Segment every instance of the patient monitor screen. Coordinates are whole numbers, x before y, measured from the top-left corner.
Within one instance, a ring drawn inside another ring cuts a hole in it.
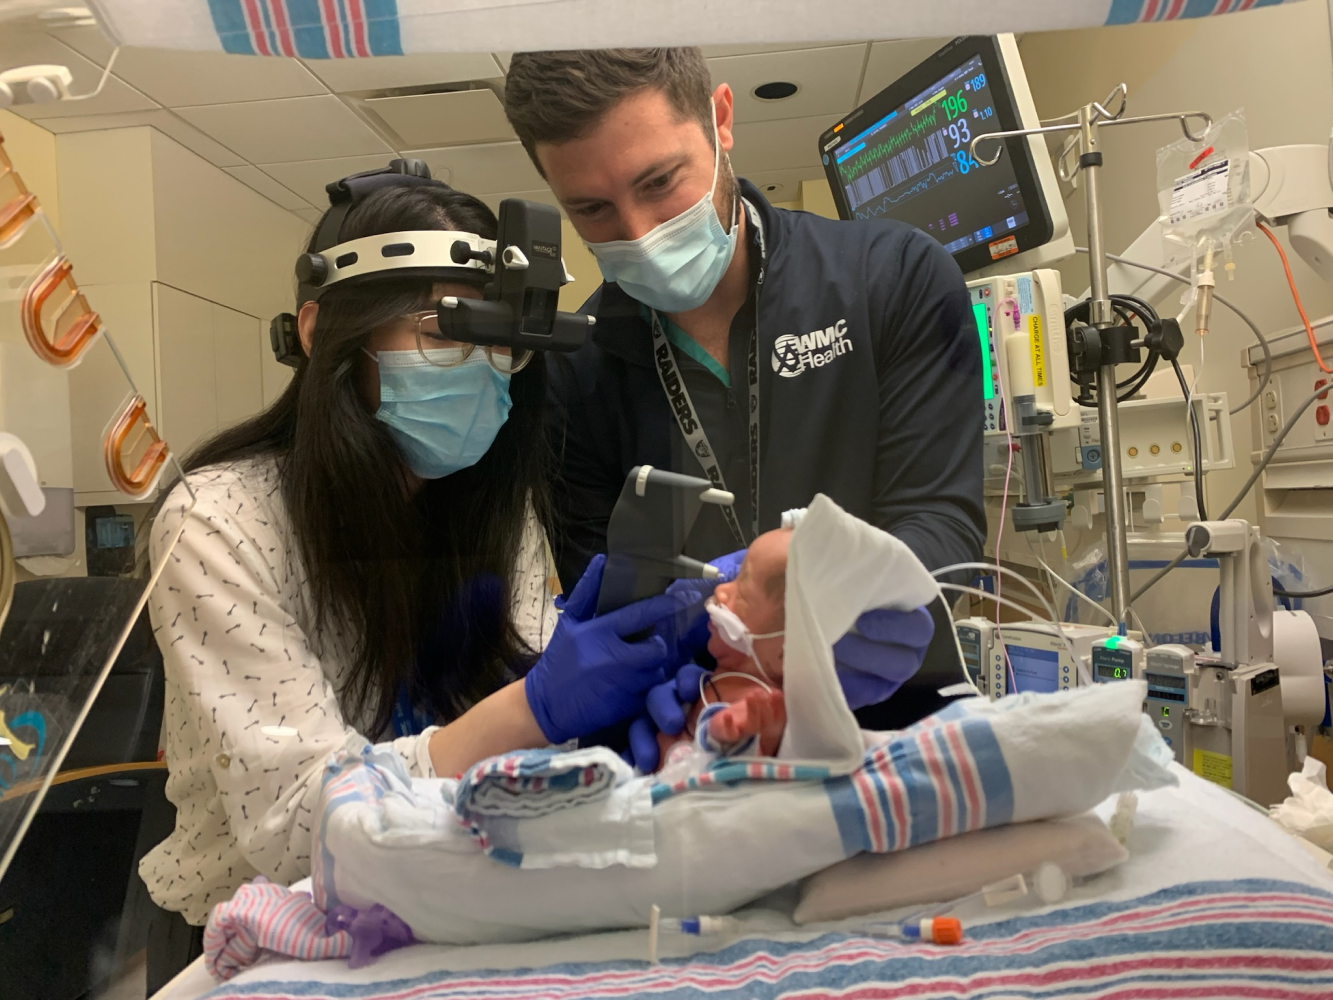
[[[1054,692],[1058,689],[1059,665],[1060,655],[1058,651],[1017,645],[1007,645],[1006,650],[1013,673],[1016,691]]]
[[[820,155],[841,217],[848,220],[893,219],[913,225],[931,235],[952,254],[965,274],[1045,243],[1052,236],[1051,222],[1030,154],[1023,141],[1007,140],[997,163],[984,169],[969,151],[978,135],[1013,130],[1022,124],[1000,49],[993,38],[973,37],[957,39],[879,93],[820,136]],[[984,156],[997,152],[995,142],[983,145]]]
[[[991,240],[1029,222],[1011,160],[1005,159],[982,172],[967,147],[977,133],[1000,131],[987,75],[979,54],[914,95],[844,144],[834,157],[841,186],[853,220],[888,216],[927,231],[951,253]]]
[[[988,78],[980,55],[975,55],[947,75],[935,81],[845,143],[835,156],[838,175],[852,219],[891,216],[929,232],[953,254],[1026,225],[1028,217],[1011,160],[1005,159],[983,172],[967,150],[974,135],[999,130]]]

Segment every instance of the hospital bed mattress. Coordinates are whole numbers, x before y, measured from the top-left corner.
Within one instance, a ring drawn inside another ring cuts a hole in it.
[[[454,947],[418,945],[390,954],[355,972],[343,960],[312,963],[271,960],[219,986],[197,962],[157,997],[161,1000],[276,1000],[282,998],[381,1000],[535,997],[662,996],[677,1000],[821,995],[930,998],[937,997],[1333,997],[1333,874],[1271,820],[1228,793],[1178,768],[1181,785],[1142,794],[1127,863],[1072,890],[1060,906],[1041,908],[1018,904],[990,910],[974,902],[955,911],[966,927],[965,941],[957,947],[910,945],[847,931],[798,929],[787,919],[793,897],[777,897],[740,915],[746,935],[721,941],[662,936],[660,965],[648,965],[645,931],[596,934],[524,944]]]

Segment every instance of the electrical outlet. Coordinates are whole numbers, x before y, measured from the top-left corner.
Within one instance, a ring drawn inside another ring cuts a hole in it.
[[[1330,405],[1326,403],[1320,403],[1314,409],[1314,437],[1316,441],[1328,441],[1333,440],[1333,414],[1330,410]]]

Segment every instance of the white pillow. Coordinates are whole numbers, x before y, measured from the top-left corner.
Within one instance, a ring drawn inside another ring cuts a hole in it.
[[[805,880],[793,919],[799,924],[828,921],[889,910],[902,906],[943,902],[976,892],[984,886],[1016,874],[1030,872],[1044,862],[1054,862],[1073,878],[1095,875],[1125,860],[1129,855],[1098,817],[1092,814],[1078,816],[1008,825],[966,833],[895,853],[881,854],[862,853],[833,865]]]

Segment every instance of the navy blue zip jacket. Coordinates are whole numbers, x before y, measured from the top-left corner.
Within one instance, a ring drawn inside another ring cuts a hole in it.
[[[785,509],[807,506],[817,492],[825,493],[847,511],[902,538],[929,569],[979,558],[985,535],[982,453],[983,429],[980,342],[962,275],[950,255],[927,234],[894,220],[847,222],[772,207],[752,184],[741,180],[741,194],[760,213],[768,264],[757,302],[761,434],[759,531],[776,528]],[[557,566],[565,590],[572,588],[593,554],[604,551],[607,523],[628,471],[638,463],[703,476],[702,466],[686,446],[653,364],[651,328],[640,305],[608,282],[583,307],[598,318],[588,342],[571,356],[547,352],[548,374],[560,469],[555,491],[562,529],[555,541]],[[730,398],[739,402],[731,417],[701,397],[681,350],[675,355],[738,506],[738,517],[748,536],[751,522],[748,474],[746,354],[754,317],[758,235],[750,225],[751,297],[732,327]],[[706,507],[685,551],[705,561],[738,548],[718,511]],[[943,609],[937,609],[937,633],[951,629]],[[956,664],[951,637],[943,654]]]

